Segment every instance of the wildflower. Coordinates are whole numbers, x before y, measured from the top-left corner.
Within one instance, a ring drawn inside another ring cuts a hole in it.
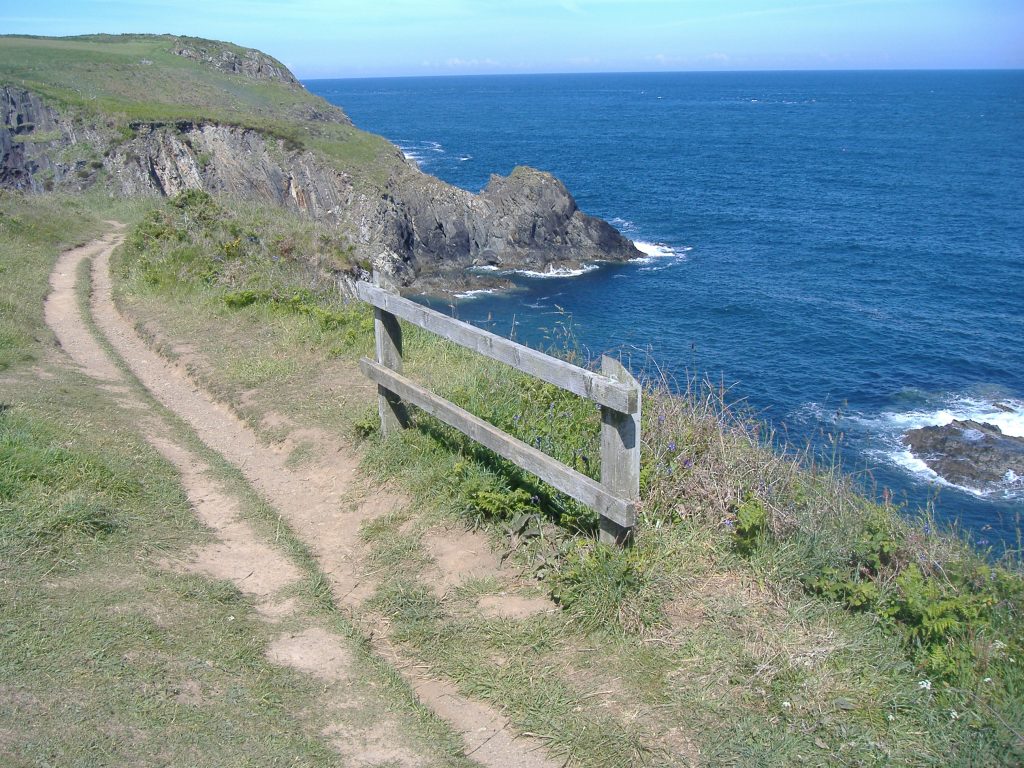
[[[992,683],[992,679],[991,677],[987,677],[983,679],[984,684],[985,683]]]
[[[959,719],[960,715],[959,714],[956,710],[950,710],[950,716],[951,720],[955,720]]]
[[[931,534],[931,527],[929,523],[925,523],[923,530],[924,534],[927,535]]]
[[[895,716],[891,713],[890,712],[887,716],[887,720],[892,723],[895,719]]]
[[[683,460],[683,467],[688,468],[692,467],[693,463],[691,459],[687,458]]]
[[[664,414],[659,414],[658,419],[658,423],[660,424],[664,424],[665,420],[665,418]]]
[[[668,450],[671,452],[675,452],[677,447],[676,441],[674,440],[670,440],[668,444]]]
[[[922,680],[918,682],[919,688],[923,690],[931,690],[932,685],[931,681],[926,679],[927,680]]]
[[[792,705],[791,702],[787,701],[783,701],[781,706],[785,709],[791,709]]]
[[[734,528],[735,524],[734,520],[728,519],[724,520],[722,524],[727,528],[731,530]]]

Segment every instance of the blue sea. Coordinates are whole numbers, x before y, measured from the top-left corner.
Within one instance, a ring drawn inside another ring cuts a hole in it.
[[[995,423],[1007,433],[1024,436],[1024,71],[1006,72],[847,72],[615,74],[324,80],[306,82],[309,90],[344,108],[358,126],[389,138],[425,171],[473,192],[520,163],[552,172],[565,182],[583,211],[609,220],[649,256],[639,262],[598,268],[575,276],[517,276],[518,292],[465,296],[451,308],[459,317],[536,346],[546,346],[570,318],[576,336],[592,353],[622,349],[637,368],[655,365],[681,381],[695,374],[719,383],[796,446],[809,444],[826,453],[837,439],[843,465],[870,494],[888,490],[912,512],[931,504],[939,521],[955,522],[983,544],[1014,540],[1024,505],[1024,479],[1009,477],[1006,487],[985,496],[948,485],[907,452],[898,440],[905,429],[969,417]]]

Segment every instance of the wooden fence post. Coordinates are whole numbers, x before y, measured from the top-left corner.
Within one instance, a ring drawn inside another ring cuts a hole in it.
[[[605,406],[601,407],[602,418],[601,439],[601,483],[615,495],[628,500],[636,500],[639,496],[640,462],[640,441],[641,395],[639,383],[620,362],[607,356],[602,356],[601,374],[622,383],[636,387],[637,399],[637,410],[630,415]],[[623,525],[602,515],[599,519],[599,537],[601,542],[611,544],[625,544],[631,536],[633,525]]]
[[[401,374],[403,368],[402,359],[402,332],[397,317],[391,313],[376,307],[374,312],[376,362]],[[381,421],[381,431],[384,438],[408,425],[408,418],[404,404],[397,395],[378,384],[378,408]],[[381,272],[373,270],[373,284],[388,291],[393,291],[394,287]]]

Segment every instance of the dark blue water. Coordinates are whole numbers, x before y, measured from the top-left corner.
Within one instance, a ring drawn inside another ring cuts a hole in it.
[[[1012,536],[1023,505],[1019,480],[983,497],[944,484],[900,448],[902,430],[971,415],[995,422],[1008,432],[1024,436],[1024,72],[845,73],[711,73],[527,76],[310,81],[308,89],[343,107],[359,126],[390,138],[428,172],[474,192],[520,163],[551,171],[565,182],[584,211],[606,218],[657,256],[644,263],[602,268],[574,278],[518,278],[522,292],[458,301],[457,315],[538,346],[570,314],[578,338],[593,352],[629,345],[637,365],[648,355],[680,378],[695,371],[720,381],[798,445],[842,432],[844,465],[872,488],[890,488],[913,508],[934,500],[937,517],[959,522],[982,540]]]

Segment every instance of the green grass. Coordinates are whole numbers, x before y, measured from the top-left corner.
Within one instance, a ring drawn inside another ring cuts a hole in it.
[[[391,174],[404,170],[400,155],[388,141],[339,121],[309,120],[309,111],[329,112],[335,109],[301,87],[279,82],[263,81],[219,71],[215,67],[173,54],[174,36],[101,35],[69,38],[0,36],[0,84],[24,87],[79,118],[105,126],[113,143],[132,135],[137,123],[212,123],[252,129],[284,141],[287,147],[314,149],[337,168],[351,175],[356,181],[381,186]],[[244,50],[225,42],[199,41],[213,50],[221,48],[237,52]]]
[[[180,573],[166,564],[188,561],[190,548],[210,543],[211,535],[196,520],[173,469],[140,437],[136,417],[47,349],[54,342],[42,319],[42,299],[50,269],[61,248],[94,237],[110,214],[144,219],[144,212],[94,199],[30,198],[14,195],[2,197],[4,234],[1,264],[10,276],[11,303],[4,306],[3,322],[29,331],[6,346],[0,413],[0,761],[6,765],[337,765],[339,755],[324,741],[324,728],[342,716],[322,706],[323,683],[265,660],[267,644],[303,616],[273,627],[260,620],[250,603],[231,583]],[[179,421],[168,419],[179,438],[213,465],[218,483],[239,500],[248,519],[287,552],[306,574],[294,591],[310,622],[328,627],[348,644],[356,659],[349,691],[363,705],[343,715],[346,726],[367,732],[384,716],[399,721],[400,741],[433,765],[463,765],[460,740],[416,701],[405,682],[372,651],[367,640],[333,606],[325,578],[307,550],[232,469],[204,448]],[[87,301],[87,285],[80,285],[79,302]],[[149,414],[159,415],[162,409],[154,401]]]
[[[592,540],[593,515],[427,416],[415,414],[413,428],[386,442],[376,437],[372,387],[359,397],[346,391],[345,408],[335,408],[336,390],[319,372],[327,366],[354,381],[352,359],[371,350],[367,310],[347,304],[298,257],[272,272],[258,254],[239,260],[230,271],[205,273],[218,247],[195,250],[176,280],[148,280],[151,269],[172,263],[170,245],[126,252],[122,265],[122,299],[141,317],[155,318],[171,337],[189,337],[216,322],[217,337],[204,339],[206,383],[229,401],[242,404],[241,388],[253,384],[240,408],[256,424],[267,409],[286,414],[298,423],[365,435],[367,470],[406,488],[419,509],[376,521],[363,531],[376,572],[390,574],[373,603],[409,652],[468,692],[499,705],[522,730],[541,734],[556,752],[586,765],[677,764],[682,753],[711,764],[946,765],[1014,765],[1021,757],[1020,573],[1012,561],[994,567],[951,538],[923,534],[895,509],[870,502],[835,467],[808,468],[774,453],[762,425],[724,407],[719,392],[695,385],[678,395],[654,386],[645,398],[641,524],[632,550],[611,551]],[[592,405],[406,327],[406,372],[474,412],[591,475],[596,473],[597,414]],[[484,530],[514,564],[560,601],[561,613],[519,621],[484,619],[474,607],[479,590],[464,589],[439,597],[421,587],[431,563],[421,535],[441,519],[457,519]],[[258,385],[239,376],[238,365],[247,357],[267,375]],[[911,578],[920,557],[931,563],[923,585]],[[867,583],[876,591],[870,605],[852,600]],[[552,343],[572,340],[571,327],[552,328]],[[266,368],[266,360],[295,359],[298,368]]]

